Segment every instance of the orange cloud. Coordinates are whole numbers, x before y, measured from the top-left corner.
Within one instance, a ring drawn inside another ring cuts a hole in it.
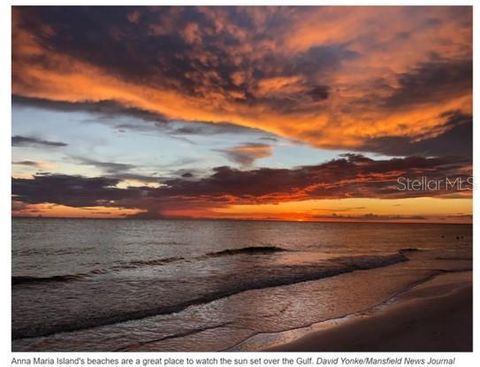
[[[178,77],[152,74],[150,79],[136,78],[115,70],[95,58],[76,57],[78,53],[47,46],[60,35],[54,25],[43,24],[38,34],[27,26],[24,17],[35,17],[35,11],[15,7],[13,26],[13,94],[69,102],[114,100],[124,105],[158,113],[171,119],[194,121],[225,122],[256,128],[324,148],[358,148],[368,139],[386,136],[418,137],[443,126],[442,113],[455,110],[470,115],[472,110],[471,77],[471,8],[432,7],[427,9],[408,7],[329,7],[309,8],[307,12],[300,8],[240,8],[236,10],[255,25],[248,27],[232,21],[227,9],[201,8],[172,8],[171,19],[159,9],[150,10],[150,18],[158,14],[158,20],[137,29],[138,37],[150,37],[152,28],[156,37],[177,37],[188,45],[176,55],[162,56],[166,66],[179,72]],[[140,27],[146,9],[127,13],[124,22]],[[115,25],[115,29],[122,29],[111,42],[129,42],[127,25]],[[268,30],[269,24],[276,18],[284,20],[284,28]],[[155,71],[153,54],[137,55]],[[186,11],[193,12],[198,19],[184,21]],[[188,63],[183,74],[176,64]],[[118,56],[136,58],[134,52]],[[99,50],[90,50],[93,56]]]
[[[66,217],[71,218],[123,218],[141,213],[143,210],[135,209],[130,209],[118,207],[104,207],[100,206],[92,207],[74,207],[63,205],[47,203],[37,204],[26,204],[15,200],[12,205],[12,216],[17,217],[53,217],[62,218]]]

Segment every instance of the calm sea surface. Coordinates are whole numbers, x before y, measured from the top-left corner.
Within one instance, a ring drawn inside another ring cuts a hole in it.
[[[471,269],[472,225],[381,224],[371,223],[303,223],[247,221],[127,220],[14,219],[12,239],[12,334],[14,351],[211,351],[235,349],[246,340],[255,336],[298,328],[370,308],[385,301],[402,291],[441,272]]]

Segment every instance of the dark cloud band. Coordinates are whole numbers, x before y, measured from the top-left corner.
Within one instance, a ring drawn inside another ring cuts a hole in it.
[[[50,141],[37,138],[33,137],[28,137],[16,135],[12,137],[12,146],[19,147],[35,146],[46,147],[64,147],[68,145],[68,144],[62,142]]]
[[[276,169],[264,168],[247,171],[238,170],[228,167],[217,167],[210,176],[199,179],[188,177],[163,179],[158,188],[140,187],[117,188],[120,178],[108,177],[98,177],[92,178],[53,174],[34,175],[33,179],[14,178],[12,189],[15,200],[30,204],[53,203],[76,207],[109,206],[142,209],[154,216],[160,216],[163,210],[178,206],[195,207],[212,207],[232,204],[275,203],[291,200],[323,199],[365,197],[386,198],[399,198],[444,195],[450,193],[445,190],[432,192],[422,191],[399,191],[397,181],[398,177],[426,177],[436,179],[447,177],[467,177],[471,168],[468,163],[436,158],[409,157],[386,160],[373,160],[360,155],[350,155],[315,166],[306,166],[293,169]]]

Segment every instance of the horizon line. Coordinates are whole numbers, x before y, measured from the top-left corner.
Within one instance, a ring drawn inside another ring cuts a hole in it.
[[[156,218],[150,217],[90,217],[46,216],[16,216],[12,215],[11,219],[58,219],[81,220],[149,220],[153,221],[158,220],[180,220],[203,221],[231,221],[254,222],[276,222],[299,223],[358,223],[395,224],[435,224],[458,225],[473,225],[473,215],[471,222],[452,222],[430,221],[408,221],[386,220],[308,220],[310,219],[300,220],[277,219],[269,218],[262,219],[246,218],[232,218],[196,217],[160,217]]]

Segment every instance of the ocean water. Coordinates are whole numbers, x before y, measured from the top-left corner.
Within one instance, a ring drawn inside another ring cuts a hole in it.
[[[471,270],[472,244],[472,226],[439,224],[263,222],[257,221],[34,219],[13,219],[12,240],[12,347],[14,351],[203,351],[240,350],[253,337],[261,350],[261,336],[299,328],[369,309],[440,273]]]

